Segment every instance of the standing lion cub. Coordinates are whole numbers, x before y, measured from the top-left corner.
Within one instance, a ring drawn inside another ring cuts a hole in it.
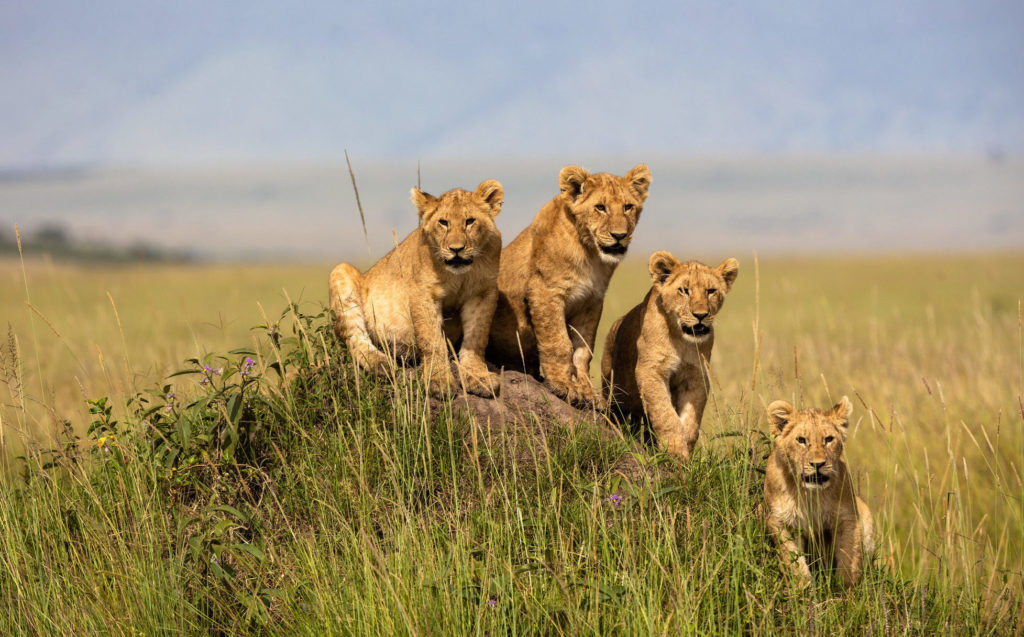
[[[504,201],[501,183],[487,179],[473,192],[455,188],[437,198],[414,187],[411,198],[419,213],[420,226],[364,274],[345,262],[334,268],[329,279],[330,306],[335,315],[335,332],[348,346],[357,365],[375,372],[387,368],[390,356],[418,359],[434,393],[447,394],[456,386],[448,360],[448,344],[461,342],[458,365],[463,386],[470,393],[487,397],[498,394],[498,377],[487,369],[484,356],[496,300],[501,236],[494,223]]]
[[[764,490],[767,507],[767,526],[781,547],[783,561],[790,562],[801,587],[811,583],[807,552],[824,560],[829,567],[835,566],[844,585],[850,587],[860,579],[863,559],[873,552],[873,519],[866,503],[855,495],[852,481],[842,454],[852,408],[849,398],[843,396],[831,410],[810,409],[797,411],[786,401],[775,401],[768,406],[768,416],[776,435],[774,448],[768,460]]]
[[[560,193],[540,210],[531,224],[502,251],[499,279],[499,303],[491,329],[488,357],[492,362],[535,375],[540,373],[553,393],[579,407],[598,404],[590,379],[590,365],[606,289],[614,270],[625,255],[651,183],[650,171],[641,163],[623,177],[602,173],[592,174],[577,166],[565,166],[559,174]]]
[[[700,424],[707,399],[707,377],[706,362],[710,360],[714,339],[713,322],[738,274],[739,263],[730,257],[715,269],[695,261],[680,263],[669,252],[659,251],[651,256],[649,264],[653,285],[643,301],[613,324],[608,334],[602,359],[603,388],[607,399],[624,415],[631,415],[637,423],[646,416],[660,444],[669,452],[688,460],[698,438]]]

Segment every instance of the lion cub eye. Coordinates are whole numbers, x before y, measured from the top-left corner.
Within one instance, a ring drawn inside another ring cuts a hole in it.
[[[632,204],[628,203],[623,205],[623,209],[626,213],[633,210],[635,206]]]
[[[714,288],[712,288],[707,290],[708,295],[711,295],[717,293],[718,290]]]
[[[797,441],[798,444],[806,446],[807,441],[806,438],[801,436],[802,437],[797,437],[796,441]]]
[[[449,223],[446,219],[442,219],[438,221],[439,225],[446,228],[449,227]]]
[[[466,219],[465,224],[467,227],[471,226],[477,220],[474,218],[470,218]]]
[[[605,205],[601,204],[597,204],[596,206],[595,204],[595,210],[599,211],[597,212],[605,213],[606,209]]]
[[[829,444],[833,442],[834,440],[834,436],[828,435],[830,436],[826,436],[824,440],[825,444]]]
[[[687,288],[683,287],[684,288],[679,288],[679,292],[684,295],[689,296],[690,292],[691,291]]]

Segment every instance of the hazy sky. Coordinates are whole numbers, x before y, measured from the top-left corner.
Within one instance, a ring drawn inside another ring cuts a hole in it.
[[[665,154],[797,151],[893,151],[900,152],[1024,150],[1024,2],[1012,1],[802,2],[464,2],[167,2],[52,0],[0,1],[0,169],[89,164],[169,164],[338,158],[345,148],[358,157],[431,158],[654,152]]]

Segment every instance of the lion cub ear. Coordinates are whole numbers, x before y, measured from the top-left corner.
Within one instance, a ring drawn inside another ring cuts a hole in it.
[[[852,415],[853,407],[851,401],[844,395],[837,404],[833,406],[833,414],[836,419],[836,423],[844,439],[845,439],[850,417]]]
[[[658,251],[651,255],[649,262],[649,268],[653,283],[657,285],[664,284],[671,275],[674,270],[679,264],[673,255],[666,251]]]
[[[643,202],[647,197],[651,179],[650,171],[645,164],[637,164],[626,176],[626,180],[630,183],[630,187],[636,196]]]
[[[490,208],[492,218],[496,217],[500,211],[503,204],[503,187],[498,181],[491,179],[480,183],[475,193],[477,197],[483,200]]]
[[[725,282],[726,286],[726,292],[730,291],[732,286],[738,275],[739,263],[735,258],[727,258],[717,269],[719,274]]]
[[[431,195],[422,191],[418,188],[415,187],[411,189],[411,201],[413,202],[417,209],[419,217],[422,219],[428,209],[437,203],[438,199]]]
[[[560,191],[564,194],[568,194],[574,202],[583,192],[584,185],[590,174],[582,168],[577,166],[566,166],[560,171],[559,178],[559,183]]]
[[[780,434],[785,430],[786,426],[791,420],[795,411],[794,407],[786,401],[778,400],[771,403],[767,409],[769,420],[776,432]]]

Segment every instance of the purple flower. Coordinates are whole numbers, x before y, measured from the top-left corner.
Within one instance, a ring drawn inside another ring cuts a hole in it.
[[[251,373],[252,369],[255,364],[254,360],[248,357],[246,357],[243,362],[240,369],[240,374],[243,379],[248,377]]]
[[[622,496],[618,493],[614,493],[609,496],[609,500],[613,506],[617,507],[621,505],[622,500]]]
[[[497,606],[497,600],[493,597],[492,597],[488,599],[487,604],[489,607],[494,608]]]
[[[203,371],[204,377],[198,382],[202,386],[212,382],[212,377],[215,375],[219,375],[223,372],[222,368],[212,368],[208,365],[205,365]]]

